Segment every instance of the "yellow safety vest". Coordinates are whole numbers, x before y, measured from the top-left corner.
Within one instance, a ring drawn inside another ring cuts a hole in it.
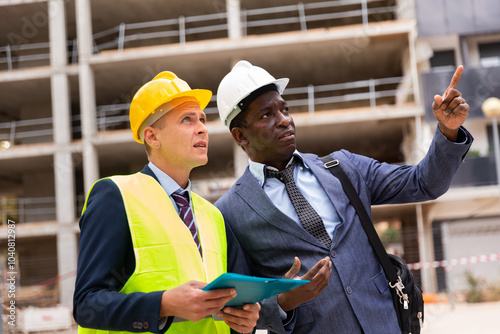
[[[135,256],[135,271],[120,291],[127,294],[133,292],[147,292],[168,290],[193,280],[204,282],[209,282],[223,273],[227,271],[227,248],[225,230],[223,218],[219,210],[210,203],[194,193],[191,193],[192,205],[198,229],[199,237],[203,254],[202,258],[194,241],[191,233],[177,213],[169,197],[159,183],[152,177],[142,173],[137,173],[132,175],[122,176],[114,176],[109,178],[117,185],[122,195],[132,238]],[[230,329],[221,319],[217,320],[212,316],[198,322],[182,321],[174,321],[166,333],[230,333]],[[79,327],[78,334],[129,333],[97,330]]]

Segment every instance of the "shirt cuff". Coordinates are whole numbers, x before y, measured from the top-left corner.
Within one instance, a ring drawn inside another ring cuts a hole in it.
[[[456,143],[459,144],[468,144],[470,141],[470,139],[467,133],[463,127],[460,127],[458,132],[457,137]]]
[[[288,325],[293,319],[295,315],[295,309],[290,310],[292,311],[286,312],[281,308],[279,304],[278,303],[279,312],[281,320],[284,326]]]
[[[159,329],[160,331],[164,329],[166,325],[168,318],[169,317],[162,317],[164,318],[160,318],[159,323]]]
[[[172,323],[173,319],[173,317],[163,317],[159,319],[159,328],[158,328],[160,332],[164,332],[165,331],[169,328]]]

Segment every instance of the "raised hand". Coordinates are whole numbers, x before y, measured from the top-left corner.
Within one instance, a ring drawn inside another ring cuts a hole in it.
[[[278,295],[278,303],[282,309],[286,312],[291,310],[302,304],[311,300],[318,296],[326,287],[329,282],[332,268],[332,264],[330,258],[326,257],[317,263],[302,277],[297,276],[300,270],[301,266],[299,258],[295,256],[294,263],[290,269],[285,275],[285,278],[290,279],[297,279],[310,280],[310,282],[294,289],[285,292]]]
[[[434,97],[434,101],[432,105],[433,112],[435,117],[439,123],[439,127],[442,133],[451,141],[456,141],[458,129],[465,121],[469,111],[469,107],[462,95],[456,88],[463,72],[463,66],[461,65],[457,67],[457,68],[451,80],[450,84],[442,96],[436,95]]]

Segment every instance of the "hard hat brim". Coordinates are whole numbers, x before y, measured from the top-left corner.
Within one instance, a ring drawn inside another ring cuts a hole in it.
[[[232,120],[242,111],[239,106],[239,102],[240,102],[253,93],[257,88],[239,99],[232,108],[232,111],[229,113],[224,121],[224,125],[228,127],[230,126]],[[289,78],[279,78],[268,83],[261,85],[259,88],[270,84],[275,84],[278,92],[281,96],[289,82]]]
[[[203,89],[193,89],[187,91],[181,92],[170,96],[166,99],[158,101],[158,102],[154,107],[152,113],[155,113],[157,108],[164,104],[181,97],[192,97],[198,101],[201,110],[204,110],[210,101],[213,93],[209,90]],[[140,138],[139,133],[133,133],[134,140],[139,143],[143,143]],[[141,127],[140,125],[138,131]]]
[[[191,97],[195,98],[198,102],[200,106],[201,109],[204,110],[210,101],[212,96],[212,92],[210,90],[202,89],[192,89],[192,90],[179,93],[171,96],[166,100],[161,103],[158,107],[162,104],[169,102],[177,98],[182,97]]]

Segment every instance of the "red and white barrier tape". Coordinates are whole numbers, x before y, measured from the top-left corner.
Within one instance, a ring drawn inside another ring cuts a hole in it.
[[[410,264],[408,264],[409,269],[414,270],[418,270],[424,268],[433,268],[453,266],[468,264],[480,263],[489,262],[500,260],[500,253],[493,253],[489,254],[476,256],[464,257],[456,259],[438,261],[428,262],[421,262]]]

